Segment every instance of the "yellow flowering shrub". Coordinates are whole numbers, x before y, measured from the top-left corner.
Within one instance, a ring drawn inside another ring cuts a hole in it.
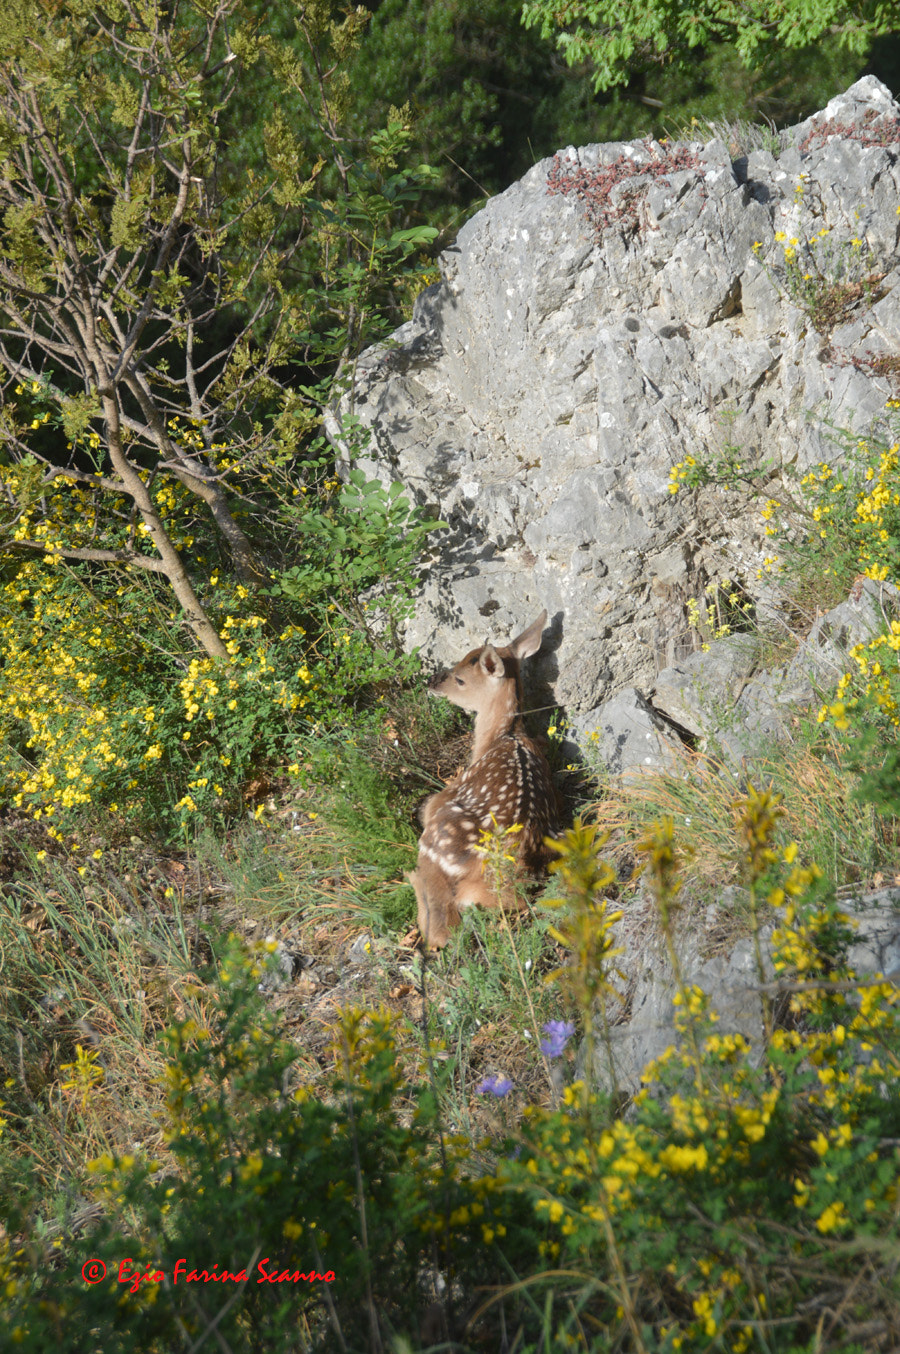
[[[850,1309],[857,1282],[867,1315],[886,1329],[900,1316],[900,1290],[891,1263],[897,1227],[900,1103],[885,1091],[900,1071],[900,988],[877,973],[858,980],[845,963],[853,922],[823,890],[816,871],[799,865],[795,843],[780,856],[773,846],[778,816],[777,797],[751,790],[734,808],[750,882],[781,876],[768,893],[778,921],[772,940],[780,1003],[774,1026],[762,1021],[757,1038],[718,1031],[718,1017],[700,988],[684,986],[675,960],[677,1042],[644,1071],[642,1088],[625,1116],[580,1081],[558,1110],[526,1110],[519,1150],[497,1170],[507,1189],[518,1188],[530,1196],[544,1235],[539,1247],[550,1272],[581,1275],[580,1311],[597,1335],[572,1340],[571,1348],[669,1350],[854,1349]],[[669,822],[649,832],[642,849],[664,932],[669,938],[678,896],[677,852]],[[578,916],[584,884],[595,879],[600,892],[611,882],[599,859],[584,859],[583,843],[570,837],[558,843]],[[819,1297],[847,1293],[826,1343],[815,1343]],[[576,1328],[560,1317],[560,1334]],[[601,910],[596,924],[605,936],[606,923]]]
[[[163,576],[133,564],[135,554],[154,563],[154,548],[123,497],[94,493],[89,484],[58,474],[48,480],[44,468],[27,456],[0,467],[0,543],[6,564],[0,576],[0,790],[8,802],[36,817],[57,840],[86,813],[138,819],[167,834],[211,817],[228,817],[241,810],[247,777],[277,763],[300,769],[319,748],[321,731],[366,719],[356,708],[362,690],[415,668],[396,645],[376,637],[362,593],[380,589],[379,622],[395,627],[409,603],[416,559],[432,523],[394,485],[388,491],[355,471],[347,487],[321,470],[308,471],[309,485],[291,486],[283,472],[255,472],[255,492],[266,494],[282,525],[269,549],[293,562],[254,592],[230,573],[197,498],[174,475],[141,473],[170,540],[201,584],[202,602],[225,654],[215,658],[199,650]],[[202,422],[171,417],[167,430],[186,454],[204,445]],[[224,442],[205,449],[224,482],[237,489],[246,470],[231,462]],[[90,457],[95,433],[87,430],[78,448]]]
[[[67,1243],[67,1280],[43,1265],[20,1178],[0,1170],[0,1200],[21,1245],[0,1252],[0,1342],[39,1354],[62,1323],[72,1344],[122,1354],[178,1347],[180,1332],[196,1318],[196,1288],[171,1282],[176,1263],[248,1273],[248,1281],[222,1281],[216,1332],[231,1350],[331,1350],[336,1320],[350,1348],[370,1349],[373,1333],[408,1332],[410,1350],[434,1346],[419,1337],[427,1312],[436,1315],[474,1351],[510,1347],[610,1351],[798,1351],[867,1354],[855,1331],[893,1331],[900,1319],[900,1285],[895,1265],[900,1171],[900,1103],[891,1090],[900,1070],[900,989],[882,975],[853,976],[845,958],[853,924],[791,849],[775,852],[776,798],[753,790],[734,806],[739,848],[750,878],[768,888],[777,923],[773,943],[779,1018],[753,1036],[722,1030],[705,993],[679,979],[673,1045],[645,1069],[641,1090],[629,1103],[595,1092],[583,1055],[578,1080],[554,1079],[554,1103],[526,1105],[521,1121],[475,1139],[441,1108],[452,1067],[441,1048],[386,1011],[347,1010],[336,1018],[332,1062],[317,1071],[315,1087],[292,1079],[296,1053],[257,991],[272,943],[247,952],[230,942],[203,1014],[169,1031],[165,1132],[178,1169],[163,1171],[137,1147],[121,1157],[103,1151],[89,1166],[86,1182],[103,1222]],[[581,824],[559,842],[557,932],[572,949],[572,963],[558,973],[585,1029],[591,1021],[582,1004],[610,996],[617,956],[607,895],[616,885],[599,836]],[[658,824],[644,838],[644,869],[667,933],[678,911],[681,861],[671,824]],[[104,1091],[97,1053],[80,1049],[59,1072],[61,1095],[83,1105]],[[323,1280],[285,1283],[286,1303],[258,1283],[258,1261],[269,1274],[328,1273],[329,1317],[322,1315]],[[542,1053],[563,1072],[570,1023],[550,1022]],[[476,1090],[484,1099],[507,1097],[513,1082],[492,1076]],[[435,1285],[433,1274],[453,1274],[453,1287]],[[78,1282],[83,1264],[100,1282]]]
[[[11,1229],[26,1244],[0,1245],[0,1345],[33,1354],[52,1348],[102,1349],[107,1354],[175,1350],[213,1330],[217,1347],[234,1351],[331,1351],[337,1328],[346,1349],[370,1349],[373,1329],[384,1333],[421,1330],[442,1294],[438,1273],[447,1272],[470,1293],[485,1277],[498,1284],[505,1276],[504,1248],[519,1235],[526,1254],[536,1258],[529,1201],[504,1192],[494,1174],[479,1168],[483,1155],[465,1135],[445,1131],[426,1062],[437,1050],[416,1051],[408,1028],[383,1011],[347,1010],[336,1016],[333,1049],[313,1092],[293,1076],[298,1051],[281,1033],[276,1015],[264,1009],[258,990],[268,960],[264,948],[246,952],[232,940],[222,957],[202,1028],[195,1019],[178,1023],[167,1035],[165,1143],[177,1169],[165,1169],[140,1148],[121,1155],[101,1151],[89,1164],[83,1185],[104,1221],[66,1241],[65,1267],[39,1264],[21,1181],[0,1171],[0,1198]],[[502,1342],[502,1313],[490,1312],[473,1320],[479,1347],[497,1350]],[[80,1067],[66,1080],[90,1096],[93,1066]]]
[[[768,485],[760,510],[766,536],[779,536],[779,555],[766,555],[756,571],[757,579],[777,575],[781,591],[797,596],[802,613],[827,608],[849,596],[857,599],[867,580],[880,586],[881,626],[871,639],[856,644],[849,652],[847,668],[817,709],[816,721],[844,743],[850,767],[860,775],[859,794],[886,814],[900,815],[900,515],[900,400],[892,398],[866,438],[840,431],[832,433],[837,449],[834,461],[815,464],[795,484],[790,469],[781,468],[782,484],[774,497]],[[751,486],[762,471],[770,482],[771,467],[749,468],[740,462],[737,447],[716,459],[687,459],[672,469],[670,491],[713,485],[733,487],[741,483]],[[708,639],[728,632],[720,611],[703,616],[698,601],[688,599],[686,620]]]
[[[392,654],[374,649],[365,633],[322,607],[315,636],[293,619],[274,626],[272,611],[262,614],[246,588],[218,586],[219,626],[229,657],[224,661],[197,655],[179,630],[177,617],[153,579],[108,573],[93,578],[84,566],[57,563],[47,555],[26,559],[0,583],[0,785],[5,799],[43,824],[50,837],[60,841],[86,813],[136,819],[168,833],[209,816],[228,816],[241,809],[243,784],[250,772],[274,761],[300,765],[300,745],[315,727],[329,727],[350,716],[346,703],[359,686],[398,670]],[[299,608],[283,603],[282,617]]]
[[[796,234],[781,230],[774,232],[774,241],[781,253],[769,263],[762,240],[751,245],[754,257],[776,284],[793,302],[804,310],[817,330],[827,335],[846,318],[855,305],[864,299],[871,305],[883,273],[876,272],[876,260],[859,227],[859,211],[856,212],[857,230],[849,234],[824,223],[822,205],[813,201],[807,193],[807,176],[800,173],[795,190]]]
[[[856,644],[849,652],[849,663],[831,696],[818,708],[817,721],[854,740],[863,796],[896,813],[900,805],[898,734],[900,727],[900,621],[893,612],[900,593],[900,446],[895,401],[890,401],[882,433],[864,438],[842,438],[843,459],[834,466],[822,464],[811,469],[800,483],[807,512],[807,532],[792,547],[796,568],[833,578],[843,592],[861,588],[863,578],[879,584],[882,590],[882,626],[870,640]]]

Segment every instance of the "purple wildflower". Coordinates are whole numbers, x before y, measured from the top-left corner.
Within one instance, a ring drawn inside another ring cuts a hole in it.
[[[513,1082],[507,1078],[493,1075],[483,1080],[476,1088],[478,1094],[489,1094],[499,1098],[505,1098],[513,1088]]]
[[[559,1057],[563,1052],[569,1040],[575,1032],[574,1022],[568,1021],[548,1021],[542,1027],[546,1037],[541,1041],[540,1048],[542,1053],[549,1058]]]

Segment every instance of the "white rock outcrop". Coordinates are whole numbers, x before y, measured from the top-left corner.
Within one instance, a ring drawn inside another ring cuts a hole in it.
[[[442,280],[419,297],[412,320],[358,361],[354,382],[328,421],[344,460],[385,481],[398,480],[451,524],[428,569],[406,643],[443,663],[490,635],[504,638],[545,605],[555,636],[539,670],[545,693],[576,716],[598,708],[625,687],[649,696],[661,671],[679,665],[697,646],[686,603],[725,576],[753,602],[765,598],[766,584],[755,577],[768,544],[745,496],[716,489],[670,495],[670,468],[688,456],[708,458],[735,444],[748,464],[799,465],[837,457],[827,425],[862,429],[881,413],[892,390],[884,359],[900,358],[900,110],[883,84],[868,76],[802,125],[770,137],[769,148],[727,146],[720,140],[678,148],[647,141],[569,149],[541,163],[472,218],[440,260]],[[870,277],[832,332],[819,332],[787,282],[784,242],[816,238],[830,244],[825,269],[854,268]],[[364,453],[341,435],[351,415],[369,435]]]

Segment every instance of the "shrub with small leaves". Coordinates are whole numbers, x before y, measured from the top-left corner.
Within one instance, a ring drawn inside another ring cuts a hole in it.
[[[397,493],[357,475],[350,488],[335,496],[325,487],[285,509],[306,549],[304,560],[282,575],[266,597],[211,570],[206,605],[225,647],[224,659],[199,654],[183,630],[165,589],[148,574],[92,568],[48,555],[24,561],[0,586],[0,783],[15,806],[31,814],[60,843],[88,813],[139,823],[169,836],[191,831],[199,820],[226,821],[242,810],[244,786],[251,775],[277,763],[300,775],[305,739],[353,719],[360,698],[380,683],[410,677],[417,661],[400,653],[392,628],[409,610],[416,561],[426,535],[438,526]],[[369,603],[359,598],[365,589],[376,590]]]
[[[675,1350],[769,1351],[784,1348],[847,1354],[862,1328],[872,1349],[900,1327],[900,1280],[896,1270],[900,1105],[886,1090],[900,1071],[900,989],[882,975],[854,976],[845,959],[853,924],[797,859],[797,849],[775,850],[778,802],[764,789],[734,804],[738,848],[775,914],[775,984],[785,1018],[748,1035],[723,1030],[706,993],[682,979],[677,985],[674,1044],[649,1066],[628,1111],[582,1078],[564,1087],[555,1106],[527,1105],[521,1121],[478,1143],[444,1125],[441,1108],[449,1067],[393,1016],[349,1010],[335,1020],[334,1062],[319,1073],[314,1091],[294,1081],[295,1051],[257,993],[266,954],[229,946],[203,1018],[180,1022],[167,1035],[167,1162],[132,1154],[97,1158],[80,1184],[98,1218],[51,1261],[18,1179],[0,1178],[15,1244],[0,1252],[0,1337],[24,1350],[100,1348],[118,1354],[179,1348],[185,1329],[196,1344],[212,1335],[233,1350],[381,1350],[390,1337],[413,1349],[434,1347],[433,1334],[486,1354],[502,1345],[668,1354]],[[614,954],[605,894],[613,882],[599,835],[581,825],[558,843],[559,935],[574,947],[572,973],[562,970],[582,1030],[607,990],[585,970],[596,962],[611,977]],[[681,857],[671,822],[649,827],[643,849],[646,878],[674,947]],[[68,1092],[87,1103],[102,1090],[89,1052],[61,1070]],[[543,1056],[559,1061],[576,1021],[545,1021]],[[494,1074],[477,1086],[480,1101],[509,1101],[511,1079]],[[205,1285],[172,1282],[179,1261],[215,1272]],[[78,1281],[78,1270],[91,1260],[107,1272],[94,1286]]]
[[[900,1068],[900,990],[878,974],[859,982],[845,965],[851,921],[797,862],[795,845],[779,860],[773,845],[779,806],[767,791],[752,791],[734,810],[750,874],[759,879],[777,874],[768,899],[780,918],[774,941],[779,990],[791,1000],[788,1027],[761,1022],[758,1039],[718,1031],[718,1016],[701,989],[679,982],[675,999],[678,1042],[644,1071],[643,1086],[626,1118],[581,1081],[567,1088],[561,1110],[526,1112],[519,1153],[504,1169],[507,1177],[529,1196],[544,1227],[545,1287],[555,1288],[554,1275],[572,1275],[570,1312],[558,1316],[555,1335],[575,1348],[657,1350],[849,1349],[860,1326],[888,1337],[900,1323],[900,1287],[890,1258],[896,1245],[899,1105],[883,1088]],[[680,879],[671,822],[650,830],[643,852],[664,930],[669,933]],[[574,869],[572,904],[604,874],[597,842]],[[817,1315],[825,1302],[830,1310],[827,1325]]]
[[[266,947],[250,954],[232,940],[223,956],[206,1024],[185,1020],[167,1033],[167,1163],[147,1159],[138,1151],[115,1159],[107,1153],[89,1164],[83,1188],[93,1196],[102,1220],[68,1246],[64,1266],[48,1270],[23,1208],[10,1222],[30,1239],[15,1252],[0,1253],[0,1270],[6,1281],[0,1304],[0,1342],[33,1354],[48,1348],[165,1351],[181,1348],[185,1330],[198,1349],[209,1338],[234,1351],[374,1349],[393,1334],[415,1339],[430,1310],[445,1305],[444,1330],[461,1332],[462,1318],[438,1276],[454,1275],[454,1285],[499,1284],[506,1273],[497,1243],[505,1239],[535,1258],[528,1205],[514,1194],[504,1194],[496,1177],[478,1169],[474,1144],[442,1130],[434,1084],[408,1033],[388,1012],[344,1011],[335,1025],[334,1063],[316,1092],[296,1085],[291,1070],[298,1051],[280,1033],[276,1018],[264,1011],[257,989],[266,967]],[[497,1347],[495,1318],[480,1321],[482,1348]],[[96,1284],[81,1280],[82,1264],[107,1271]]]

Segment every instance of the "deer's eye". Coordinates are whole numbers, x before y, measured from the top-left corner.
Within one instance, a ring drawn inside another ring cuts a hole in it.
[[[456,676],[455,680],[457,685],[461,686],[465,685],[464,679]]]

